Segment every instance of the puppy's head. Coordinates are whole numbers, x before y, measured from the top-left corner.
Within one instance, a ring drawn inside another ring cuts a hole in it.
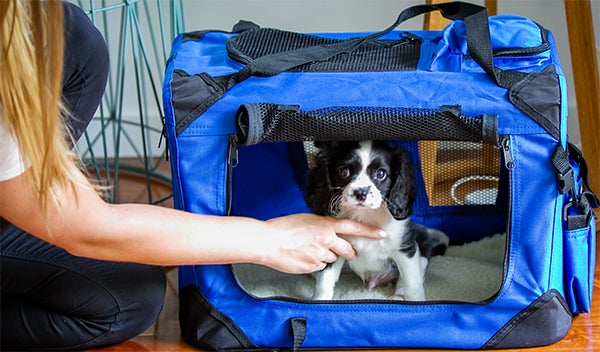
[[[315,213],[326,215],[338,215],[341,209],[353,212],[367,209],[375,209],[386,206],[394,218],[399,220],[408,218],[412,212],[412,206],[416,193],[412,165],[406,152],[396,147],[393,147],[382,141],[364,141],[360,142],[315,142],[315,146],[319,149],[314,166],[309,170],[306,201]]]

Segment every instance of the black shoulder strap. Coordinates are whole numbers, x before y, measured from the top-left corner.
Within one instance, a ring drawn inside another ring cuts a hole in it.
[[[398,25],[415,16],[437,10],[445,17],[452,20],[464,20],[466,28],[468,49],[471,56],[498,85],[507,88],[517,81],[521,80],[525,74],[514,71],[504,71],[494,66],[487,12],[486,8],[473,4],[456,1],[447,3],[413,6],[402,11],[396,21],[390,26],[382,31],[361,37],[351,38],[341,42],[311,46],[267,55],[258,58],[230,77],[227,87],[228,89],[240,82],[252,76],[268,77],[311,62],[325,61],[339,54],[353,52],[357,48],[367,42],[371,42],[395,29]]]

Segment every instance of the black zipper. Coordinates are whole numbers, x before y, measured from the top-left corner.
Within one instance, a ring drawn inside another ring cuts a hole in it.
[[[229,139],[227,155],[227,164],[226,187],[226,215],[231,215],[232,207],[232,178],[233,170],[238,164],[237,134],[234,134],[229,135]]]
[[[512,153],[511,140],[509,135],[499,135],[499,147],[501,148],[504,158],[504,166],[508,172],[508,203],[506,237],[505,252],[504,254],[502,278],[501,285],[497,294],[490,298],[490,300],[503,290],[508,270],[508,265],[510,249],[510,245],[512,217],[512,210],[513,200],[512,196],[513,184],[513,171],[515,167],[515,162]]]
[[[501,149],[504,156],[504,164],[507,169],[507,170],[512,171],[514,168],[514,160],[512,156],[511,145],[510,137],[506,135],[501,135],[499,139],[499,146]]]
[[[515,166],[515,162],[512,153],[512,143],[509,135],[500,135],[498,139],[498,145],[503,155],[504,165],[508,172],[508,210],[507,217],[506,240],[501,284],[497,292],[488,298],[481,301],[473,302],[454,300],[429,300],[424,302],[416,301],[404,301],[380,299],[339,300],[326,300],[322,301],[307,299],[301,299],[284,296],[280,296],[260,297],[250,294],[239,281],[236,276],[236,281],[239,287],[251,296],[258,300],[276,300],[301,304],[384,304],[418,305],[451,304],[455,305],[462,304],[486,305],[492,302],[499,295],[503,288],[505,283],[508,269],[508,263],[510,250],[511,222],[512,197],[511,196],[513,185],[512,179]],[[237,137],[231,134],[229,141],[228,174],[230,174],[231,168],[237,166]],[[228,180],[228,201],[230,196],[230,183]]]
[[[488,298],[480,301],[472,302],[456,300],[428,300],[424,302],[418,301],[403,301],[383,299],[368,299],[346,300],[321,300],[302,299],[284,296],[278,296],[260,297],[250,294],[244,287],[236,277],[236,281],[239,287],[251,296],[258,300],[275,300],[301,304],[332,304],[336,305],[353,304],[371,304],[394,305],[445,305],[449,304],[454,305],[472,304],[477,305],[486,305],[495,300],[502,290],[505,283],[508,270],[508,264],[510,249],[510,236],[511,230],[510,226],[511,222],[512,197],[511,196],[513,184],[512,180],[515,163],[512,153],[511,138],[507,135],[500,135],[498,139],[498,145],[503,155],[504,165],[508,172],[509,195],[507,208],[508,214],[506,233],[506,240],[501,284],[497,292]]]

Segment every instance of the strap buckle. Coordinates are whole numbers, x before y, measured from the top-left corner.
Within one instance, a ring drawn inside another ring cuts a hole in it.
[[[557,176],[558,186],[560,194],[565,194],[570,191],[575,189],[575,182],[572,168],[570,168],[565,172],[557,172]]]

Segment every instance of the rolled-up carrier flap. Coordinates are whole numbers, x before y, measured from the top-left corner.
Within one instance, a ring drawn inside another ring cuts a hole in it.
[[[438,109],[384,107],[330,107],[307,111],[301,110],[299,105],[260,104],[244,104],[239,107],[236,116],[238,143],[242,145],[251,145],[268,142],[330,141],[337,140],[435,140],[485,142],[491,144],[497,144],[497,115],[489,115],[469,116],[462,114],[459,106],[443,106]]]

